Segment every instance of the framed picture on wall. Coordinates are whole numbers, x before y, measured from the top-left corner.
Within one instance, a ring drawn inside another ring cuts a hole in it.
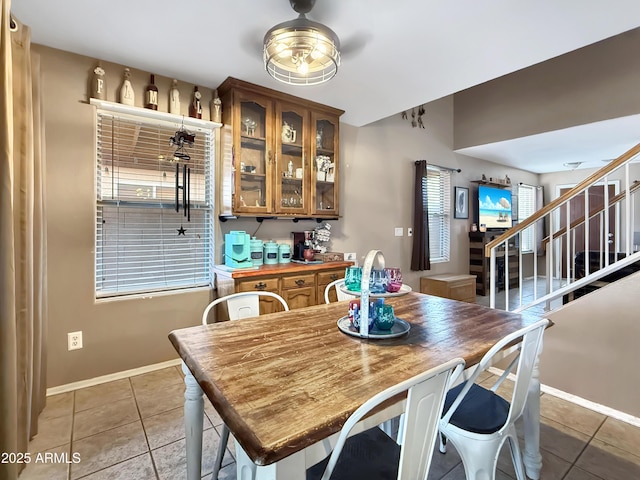
[[[454,189],[454,218],[459,219],[469,219],[469,188],[456,186]]]

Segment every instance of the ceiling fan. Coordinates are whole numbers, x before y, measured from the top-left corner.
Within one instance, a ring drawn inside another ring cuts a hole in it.
[[[310,20],[305,16],[312,10],[316,0],[289,0],[293,10],[299,14],[297,18],[275,25],[265,35],[263,41],[263,57],[265,69],[273,78],[284,83],[295,85],[312,85],[326,82],[335,76],[340,65],[340,40],[334,31],[321,23]]]

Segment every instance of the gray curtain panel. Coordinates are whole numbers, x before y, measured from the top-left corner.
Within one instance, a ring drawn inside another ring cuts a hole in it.
[[[411,270],[417,271],[430,270],[429,247],[428,212],[426,199],[427,177],[427,164],[426,160],[417,160],[415,164],[414,201],[414,227],[413,243],[411,265]]]

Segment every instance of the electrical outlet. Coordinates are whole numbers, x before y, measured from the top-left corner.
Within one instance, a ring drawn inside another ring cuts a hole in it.
[[[347,261],[356,261],[356,253],[354,252],[350,252],[348,253],[344,253],[344,260]]]
[[[82,333],[82,331],[79,331],[75,332],[69,332],[68,335],[68,349],[69,351],[83,348]]]
[[[410,237],[413,235],[413,229],[412,227],[408,227],[407,230],[407,236]]]
[[[403,228],[401,227],[395,227],[395,236],[398,237],[402,237],[404,233],[403,232]]]

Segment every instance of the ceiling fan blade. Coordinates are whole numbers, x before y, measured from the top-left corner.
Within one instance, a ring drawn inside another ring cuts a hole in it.
[[[356,56],[362,52],[372,37],[371,33],[361,32],[357,32],[341,40],[341,45],[340,49],[341,53],[341,57],[346,58],[350,58]]]
[[[263,45],[263,36],[266,31],[261,31],[256,28],[248,31],[244,32],[240,39],[239,43],[243,51],[253,58],[262,59]]]

